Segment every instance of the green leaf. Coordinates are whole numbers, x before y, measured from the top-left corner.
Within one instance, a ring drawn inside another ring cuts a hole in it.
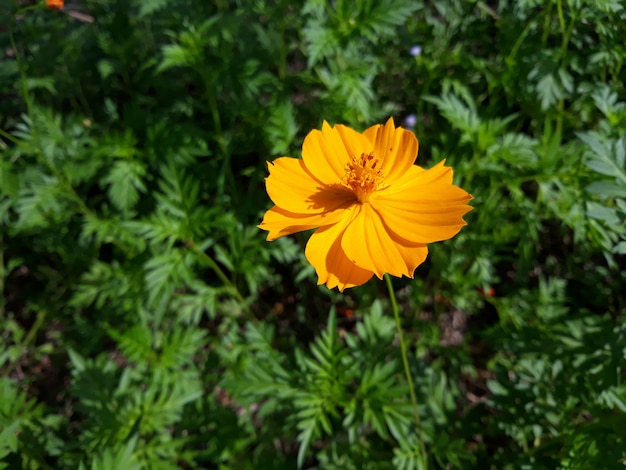
[[[146,288],[148,292],[148,302],[152,304],[163,298],[167,298],[173,293],[175,289],[179,288],[185,284],[190,283],[193,276],[191,269],[192,262],[194,258],[191,253],[180,250],[172,250],[153,257],[145,264],[146,275],[145,276]]]
[[[273,106],[269,120],[264,129],[266,133],[266,137],[271,147],[270,153],[273,155],[287,155],[297,133],[298,129],[295,119],[295,113],[293,105],[290,101],[281,101]]]
[[[98,71],[102,79],[105,79],[111,75],[115,72],[115,68],[113,63],[109,60],[104,59],[99,61],[97,65]]]
[[[536,88],[541,102],[541,109],[546,110],[553,105],[564,96],[563,91],[559,82],[554,76],[553,74],[549,74],[542,77],[537,84]]]
[[[354,30],[368,38],[371,41],[375,42],[387,37],[397,34],[398,27],[403,24],[421,7],[420,3],[409,0],[367,0],[365,1],[356,2],[357,16],[354,21]]]
[[[622,241],[615,245],[615,246],[613,249],[613,253],[622,255],[626,255],[626,241]]]
[[[585,190],[590,193],[602,197],[603,199],[612,198],[621,198],[626,199],[626,186],[610,183],[607,181],[597,181],[588,185]]]
[[[91,465],[91,470],[140,470],[142,467],[141,463],[133,456],[138,438],[136,435],[129,439],[128,443],[118,448],[119,449],[106,448],[98,455],[93,458]]]
[[[30,90],[44,89],[53,95],[57,95],[57,91],[55,87],[55,79],[52,77],[41,77],[37,78],[26,78],[26,87]]]
[[[141,0],[139,3],[139,14],[138,12],[139,17],[143,17],[148,16],[159,10],[160,10],[167,6],[170,0]]]
[[[123,159],[119,159],[113,165],[109,173],[103,180],[104,183],[109,185],[108,194],[111,200],[121,211],[126,212],[133,208],[139,199],[139,192],[146,192],[146,187],[143,181],[146,171],[145,166],[137,160]]]
[[[587,158],[585,164],[591,169],[603,175],[614,177],[626,184],[626,166],[625,168],[626,153],[625,140],[622,138],[617,140],[611,141],[594,131],[577,134],[578,138],[588,146],[588,150],[585,154]]]
[[[303,30],[303,36],[305,40],[307,55],[308,66],[311,67],[325,57],[330,55],[336,51],[339,45],[339,41],[335,33],[332,29],[327,28],[323,22],[317,19],[314,19],[309,21]]]
[[[505,396],[509,394],[509,391],[503,385],[498,382],[494,380],[490,380],[488,381],[487,382],[487,386],[491,392],[495,395]]]
[[[424,97],[425,100],[435,104],[443,116],[456,128],[463,131],[469,136],[477,134],[480,128],[481,121],[472,102],[462,102],[456,95],[449,93],[444,93],[441,97],[431,96]]]

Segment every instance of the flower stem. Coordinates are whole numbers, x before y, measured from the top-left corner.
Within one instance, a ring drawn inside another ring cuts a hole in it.
[[[204,260],[204,262],[217,276],[224,285],[229,289],[231,294],[237,299],[243,312],[250,321],[257,323],[258,321],[251,310],[246,300],[240,292],[237,287],[228,277],[211,256],[196,246],[196,244],[192,241],[188,241],[187,246],[197,255]]]
[[[404,340],[404,335],[399,314],[399,310],[390,276],[388,274],[384,274],[385,279],[397,328],[405,374],[408,383],[417,432],[418,432],[420,445],[422,452],[421,456],[423,460],[421,469],[427,470],[428,466],[428,461],[423,440],[423,436],[421,422],[418,409],[415,389],[410,370],[409,365],[406,344]]]

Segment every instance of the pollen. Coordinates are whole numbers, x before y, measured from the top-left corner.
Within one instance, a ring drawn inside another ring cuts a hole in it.
[[[368,201],[371,194],[377,189],[383,178],[381,161],[371,154],[362,153],[359,157],[353,155],[350,159],[345,168],[345,174],[342,180],[342,184],[352,190],[359,202],[363,203]]]

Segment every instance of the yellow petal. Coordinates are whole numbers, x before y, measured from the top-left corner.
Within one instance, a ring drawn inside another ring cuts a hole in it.
[[[313,177],[307,169],[303,161],[299,159],[287,157],[282,157],[268,163],[269,176],[266,179],[266,187],[268,194],[274,203],[286,209],[296,212],[309,212],[309,203],[305,202],[311,195],[321,191],[323,184]],[[287,207],[295,199],[302,207],[295,208]]]
[[[382,168],[385,179],[385,183],[392,183],[409,169],[415,161],[418,151],[418,142],[414,134],[407,130],[400,128],[395,128],[393,120],[394,119],[390,118],[385,125],[375,125],[366,130],[363,134],[372,144],[374,148],[374,156],[382,159]]]
[[[334,126],[334,130],[338,133],[346,149],[348,157],[353,156],[359,156],[364,153],[369,154],[373,149],[371,142],[362,134],[344,125],[338,124]],[[347,159],[344,163],[344,166],[347,162]],[[343,169],[345,171],[345,165]]]
[[[350,215],[336,224],[322,227],[313,234],[307,244],[305,252],[306,258],[314,267],[318,276],[318,284],[325,284],[330,289],[338,287],[341,292],[346,288],[362,285],[372,277],[372,271],[363,269],[354,264],[345,254],[341,247],[341,239],[354,211],[349,210]]]
[[[413,181],[408,183],[403,181],[399,187],[391,186],[372,195],[370,199],[370,203],[381,217],[389,231],[410,242],[416,243],[429,243],[448,239],[457,234],[466,223],[461,217],[473,208],[466,203],[472,198],[467,192],[451,183],[452,177],[452,170],[439,165],[429,171],[415,172]]]
[[[390,185],[386,185],[379,191],[388,194],[404,191],[409,188],[413,188],[419,185],[425,185],[431,183],[441,183],[452,184],[453,180],[453,172],[452,168],[444,166],[446,160],[442,160],[433,167],[427,170],[417,165],[412,165],[404,174],[400,176]]]
[[[398,277],[404,275],[412,278],[414,269],[425,260],[428,251],[424,244],[412,244],[395,236],[387,231],[381,217],[370,205],[366,203],[356,207],[360,208],[359,212],[349,224],[343,236],[341,245],[347,257],[363,269],[373,271],[380,279],[385,272]]]
[[[338,125],[331,127],[325,120],[321,131],[315,130],[311,131],[304,140],[302,151],[302,156],[308,170],[325,185],[339,185],[345,173],[345,168],[350,156],[371,152],[371,144],[363,135],[343,125]]]
[[[426,260],[428,253],[428,247],[424,244],[407,244],[396,242],[396,247],[405,261],[408,273],[408,277],[413,278],[415,269]]]
[[[354,197],[350,191],[342,187],[330,188],[325,186],[310,174],[302,160],[288,157],[281,157],[268,164],[269,176],[266,180],[266,188],[269,196],[276,205],[287,211],[300,214],[317,214],[334,210],[340,207],[349,205]]]
[[[268,231],[267,240],[271,241],[283,236],[335,223],[347,216],[346,211],[343,209],[325,213],[309,215],[298,214],[290,212],[275,206],[265,213],[263,220],[257,227]]]

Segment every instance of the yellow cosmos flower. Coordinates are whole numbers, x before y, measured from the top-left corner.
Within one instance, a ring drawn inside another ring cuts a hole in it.
[[[395,126],[391,117],[385,125],[374,125],[361,134],[344,125],[331,126],[325,121],[321,130],[312,130],[304,140],[301,159],[282,157],[268,164],[269,176],[266,180],[267,191],[275,206],[267,211],[259,228],[268,231],[267,241],[297,232],[317,228],[307,243],[305,256],[316,269],[319,284],[343,289],[364,284],[374,275],[380,278],[386,273],[399,277],[404,276],[413,277],[414,269],[424,261],[428,252],[426,244],[451,238],[466,224],[461,217],[473,208],[466,204],[472,197],[465,191],[452,183],[453,171],[441,162],[428,171],[414,164],[418,149],[418,141],[412,132]]]

